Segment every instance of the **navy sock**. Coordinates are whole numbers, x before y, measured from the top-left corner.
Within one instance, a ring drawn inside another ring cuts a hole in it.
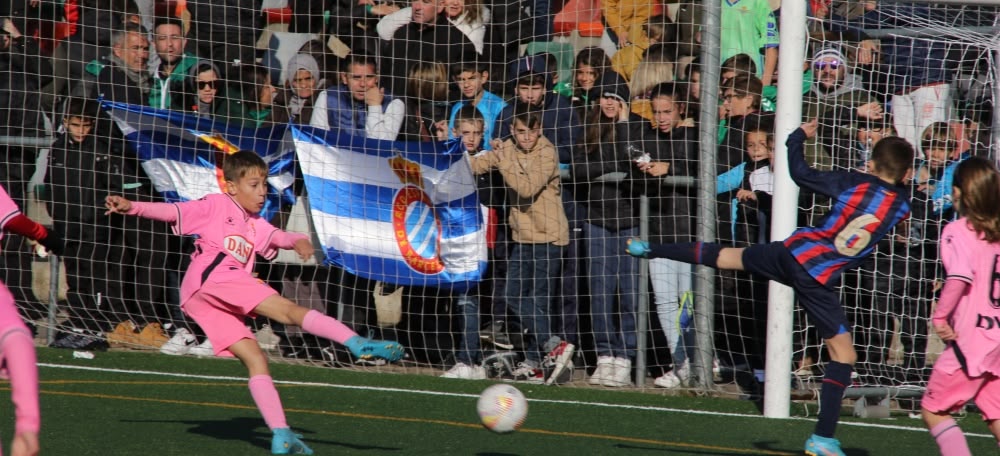
[[[820,408],[817,422],[814,433],[822,437],[833,438],[839,419],[844,392],[846,388],[850,383],[852,366],[847,364],[831,361],[826,364],[826,371],[820,393]]]
[[[664,258],[691,264],[700,264],[709,266],[714,268],[717,267],[717,261],[720,253],[723,247],[719,244],[711,243],[694,242],[692,243],[652,244],[650,246],[651,251],[649,255],[650,258]]]

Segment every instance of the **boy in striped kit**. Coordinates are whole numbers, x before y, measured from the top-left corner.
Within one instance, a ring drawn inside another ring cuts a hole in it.
[[[805,443],[805,453],[811,455],[843,455],[839,442],[833,437],[840,413],[842,398],[857,356],[853,346],[849,323],[836,289],[842,273],[860,265],[873,250],[878,241],[890,233],[894,226],[909,216],[909,193],[900,184],[911,171],[914,154],[912,146],[901,138],[887,137],[875,145],[868,167],[868,174],[839,171],[824,172],[810,168],[803,157],[803,144],[817,130],[817,120],[804,124],[787,139],[789,171],[793,181],[803,189],[832,197],[834,207],[816,226],[798,228],[787,240],[741,248],[726,248],[719,244],[697,242],[653,245],[638,239],[629,239],[627,246],[628,254],[646,258],[664,258],[723,269],[744,270],[787,285],[794,289],[799,302],[817,326],[818,333],[824,340],[830,356],[820,395],[820,411],[814,433]]]

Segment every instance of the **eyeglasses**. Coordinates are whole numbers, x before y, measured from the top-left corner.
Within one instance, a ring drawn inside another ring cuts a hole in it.
[[[814,62],[814,68],[821,70],[828,68],[832,70],[837,70],[842,63],[840,60],[830,60],[826,61]]]
[[[214,80],[210,81],[197,81],[197,86],[198,84],[199,89],[214,89],[216,86],[216,82],[217,81]]]

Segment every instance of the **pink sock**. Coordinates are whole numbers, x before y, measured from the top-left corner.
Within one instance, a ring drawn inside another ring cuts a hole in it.
[[[271,376],[267,375],[257,375],[249,378],[249,388],[252,396],[267,425],[271,429],[286,428],[288,427],[282,405],[277,391],[275,387]]]
[[[38,432],[40,428],[39,394],[37,364],[33,340],[28,329],[22,326],[9,329],[0,336],[0,352],[5,359],[7,372],[9,376],[12,393],[12,398],[15,408],[15,432]]]
[[[954,420],[949,418],[935,426],[930,431],[938,445],[942,456],[971,456],[966,439],[961,429]]]
[[[357,333],[339,321],[331,317],[322,314],[314,310],[310,310],[303,319],[302,328],[308,333],[342,344],[352,337],[357,335]]]

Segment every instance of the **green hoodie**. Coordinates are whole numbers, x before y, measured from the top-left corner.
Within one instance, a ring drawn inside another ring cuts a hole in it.
[[[153,84],[149,96],[149,106],[157,108],[173,109],[172,100],[172,92],[180,91],[183,86],[184,81],[188,76],[189,69],[200,61],[197,57],[185,52],[181,60],[165,80],[160,78],[158,70],[154,72],[152,80]]]

